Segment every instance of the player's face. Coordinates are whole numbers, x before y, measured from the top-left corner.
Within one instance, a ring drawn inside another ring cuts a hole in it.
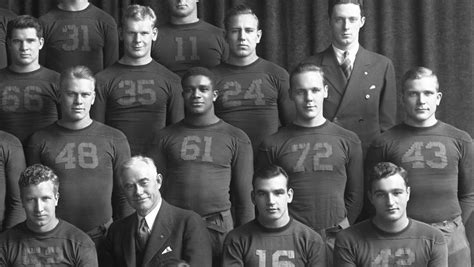
[[[159,190],[161,188],[162,180],[162,176],[153,171],[149,166],[142,162],[137,162],[131,167],[124,170],[121,176],[122,187],[129,202],[132,207],[137,210],[137,213],[141,216],[145,216],[155,208],[161,198]]]
[[[23,66],[27,66],[38,62],[39,51],[43,46],[44,38],[39,38],[35,28],[24,28],[20,29],[15,29],[12,31],[11,38],[8,40],[9,50],[12,62],[14,65]]]
[[[21,193],[22,203],[26,213],[27,219],[27,226],[32,230],[36,232],[46,232],[52,230],[56,225],[57,220],[55,213],[55,208],[58,203],[59,194],[54,192],[54,184],[50,181],[45,181],[36,185],[32,185],[22,188],[21,189]]]
[[[323,119],[323,103],[328,94],[327,88],[324,84],[323,77],[319,73],[312,71],[308,71],[295,75],[291,81],[291,97],[295,104],[298,120],[308,121],[313,120]]]
[[[241,57],[249,57],[256,56],[256,47],[260,40],[262,32],[258,28],[258,22],[256,18],[251,14],[240,14],[232,17],[231,16],[226,34],[227,41],[229,44],[230,52],[232,56],[240,58]]]
[[[293,199],[293,189],[287,189],[287,179],[281,174],[277,176],[269,179],[257,179],[255,182],[254,188],[252,192],[252,200],[258,211],[258,220],[265,226],[274,228],[283,226],[289,221],[288,205]]]
[[[361,17],[361,11],[360,6],[352,3],[348,3],[346,4],[338,4],[334,6],[330,20],[330,28],[331,26],[333,44],[338,48],[344,50],[348,48],[353,44],[357,43],[359,38],[359,31],[363,26],[365,22],[365,17]]]
[[[435,79],[428,77],[424,77],[420,79],[409,80],[404,84],[403,100],[407,116],[407,122],[412,125],[421,127],[434,125],[437,120],[435,114],[437,107],[440,103],[442,97],[442,93],[437,91],[436,87],[437,85]]]
[[[158,32],[157,28],[155,27],[150,19],[138,20],[128,19],[123,26],[121,33],[121,37],[123,41],[124,45],[124,55],[132,60],[137,60],[150,57],[151,53],[152,42],[156,40]]]
[[[172,16],[177,17],[187,17],[194,13],[198,14],[197,13],[197,4],[198,0],[168,0],[168,3]]]
[[[89,111],[95,99],[95,94],[94,90],[95,86],[93,81],[86,79],[69,79],[64,82],[63,87],[60,92],[60,99],[62,115],[62,120],[69,122],[79,122],[91,119],[90,118]]]
[[[193,114],[205,114],[209,112],[213,112],[213,103],[217,97],[217,92],[213,90],[212,82],[208,77],[200,75],[192,76],[187,78],[183,86],[183,95],[185,107],[187,112]]]
[[[398,174],[381,179],[373,183],[369,198],[374,207],[376,212],[375,219],[381,222],[388,223],[394,223],[406,217],[406,208],[410,193],[410,188],[406,186],[403,178]]]

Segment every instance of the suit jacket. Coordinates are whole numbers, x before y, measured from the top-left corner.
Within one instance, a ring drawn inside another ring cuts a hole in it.
[[[305,60],[304,63],[312,63],[322,67],[324,71],[325,81],[328,86],[328,98],[324,101],[323,108],[324,117],[358,134],[365,152],[373,139],[396,124],[397,95],[394,68],[390,59],[381,55],[367,50],[360,46],[355,59],[350,79],[346,82],[346,78],[338,62],[332,46],[327,49]]]
[[[208,232],[200,216],[192,211],[186,210],[173,206],[162,200],[161,206],[153,225],[152,230],[145,249],[143,255],[142,267],[147,267],[166,266],[171,263],[177,263],[181,261],[185,261],[192,266],[212,266],[212,258],[211,245]],[[104,245],[104,251],[100,254],[100,266],[126,267],[132,267],[136,266],[135,236],[138,224],[138,218],[136,213],[115,222],[110,227]]]

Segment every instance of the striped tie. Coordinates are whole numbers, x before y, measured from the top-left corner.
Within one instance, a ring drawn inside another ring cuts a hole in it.
[[[145,218],[142,218],[137,232],[136,239],[137,237],[138,246],[140,250],[144,250],[146,246],[147,241],[150,234],[149,232],[149,228],[146,222]]]
[[[347,79],[349,79],[349,78],[351,74],[352,69],[351,68],[351,61],[349,57],[349,53],[350,52],[346,51],[344,53],[344,58],[342,64],[340,65]]]

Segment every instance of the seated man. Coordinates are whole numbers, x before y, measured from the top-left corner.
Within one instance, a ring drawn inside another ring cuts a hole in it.
[[[325,246],[320,235],[307,226],[295,220],[289,216],[288,205],[293,200],[293,190],[288,187],[288,175],[281,167],[274,165],[269,165],[255,172],[253,179],[253,190],[251,194],[252,200],[256,207],[258,214],[256,219],[231,231],[224,242],[223,266],[326,266],[325,255]]]
[[[435,266],[444,267],[448,266],[447,245],[441,231],[431,226],[407,217],[406,208],[410,195],[410,188],[408,184],[407,173],[403,168],[388,162],[381,162],[374,167],[370,176],[368,197],[375,209],[375,216],[340,232],[337,236],[335,245],[334,260],[335,266],[341,267],[346,266]]]
[[[20,177],[19,184],[22,203],[26,213],[27,218],[25,222],[18,224],[0,235],[0,266],[86,266],[90,267],[98,266],[95,246],[89,236],[71,224],[56,217],[55,211],[59,197],[59,180],[57,175],[48,167],[39,164],[35,164],[25,169]]]
[[[180,264],[176,266],[187,266],[183,261],[193,266],[211,266],[211,246],[208,233],[200,216],[192,211],[185,210],[172,206],[162,199],[160,191],[163,180],[162,175],[158,173],[155,165],[152,159],[141,156],[135,156],[122,164],[119,173],[122,187],[131,206],[136,209],[136,213],[113,223],[110,228],[106,239],[104,255],[101,259],[101,266],[111,266],[115,267],[126,266],[171,266]]]

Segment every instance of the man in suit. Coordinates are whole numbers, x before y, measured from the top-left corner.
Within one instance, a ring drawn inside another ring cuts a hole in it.
[[[189,264],[193,266],[211,266],[211,247],[208,233],[200,216],[192,211],[185,210],[172,206],[162,199],[160,192],[163,176],[157,173],[157,169],[152,159],[141,156],[134,156],[122,165],[120,171],[121,184],[131,206],[136,209],[136,213],[113,223],[110,228],[106,239],[105,250],[100,260],[100,266],[169,266],[173,264]]]
[[[365,22],[363,0],[329,0],[328,10],[329,16],[329,22],[332,34],[332,45],[325,50],[303,61],[322,66],[325,74],[325,80],[328,85],[328,97],[324,103],[324,117],[358,134],[362,142],[364,155],[372,140],[383,132],[394,126],[396,118],[396,109],[397,103],[394,67],[391,60],[381,55],[367,50],[360,46],[358,40],[359,32]]]

